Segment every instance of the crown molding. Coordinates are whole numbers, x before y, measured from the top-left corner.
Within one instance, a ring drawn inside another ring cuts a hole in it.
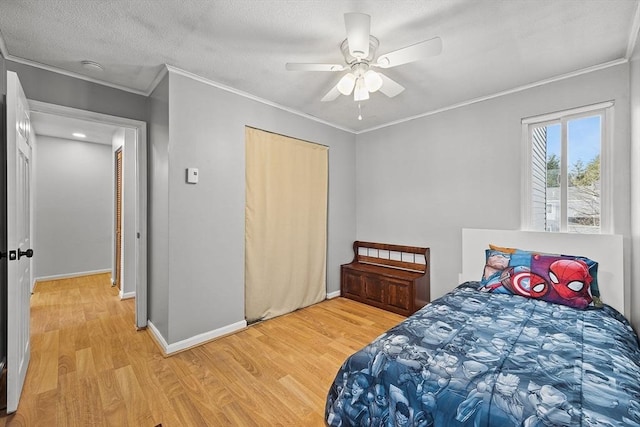
[[[467,106],[489,100],[545,85],[597,71],[623,64],[628,62],[628,58],[623,58],[594,66],[542,80],[532,83],[489,95],[472,99],[434,110],[391,122],[378,126],[355,132],[357,135],[373,131],[425,117]]]
[[[146,92],[146,96],[150,96],[168,72],[169,71],[167,65],[168,64],[163,64],[163,65],[149,86]]]
[[[234,88],[205,78],[192,73],[167,64],[165,64],[169,72],[177,74],[217,88],[264,104],[317,122],[337,129],[351,133],[357,133],[352,129],[346,128],[290,108],[251,94]]]
[[[14,56],[9,54],[3,55],[5,59],[14,62],[30,66],[59,74],[78,79],[124,91],[140,95],[147,96],[145,92],[128,87],[103,81],[77,73],[65,70],[52,66]]]
[[[8,53],[4,39],[2,35],[2,33],[0,30],[0,54],[6,59],[8,55]]]
[[[640,30],[640,3],[638,3],[632,24],[628,40],[627,50],[626,51],[625,58],[629,60],[633,55],[638,39],[638,37]]]

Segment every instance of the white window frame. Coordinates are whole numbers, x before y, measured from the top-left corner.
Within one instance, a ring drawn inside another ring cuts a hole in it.
[[[613,201],[612,194],[613,188],[612,161],[614,106],[613,100],[605,102],[523,119],[522,120],[522,143],[523,151],[521,205],[521,230],[533,231],[532,201],[531,196],[533,186],[532,173],[532,129],[553,122],[565,122],[582,117],[591,116],[598,114],[602,115],[600,162],[601,193],[600,198],[600,234],[609,234],[613,232]],[[561,159],[561,167],[562,171],[561,180],[566,180],[567,163],[566,147],[564,147]],[[566,192],[562,191],[561,196],[561,211],[566,213]],[[567,219],[561,216],[560,232],[567,232]],[[563,126],[563,133],[566,133],[566,126]],[[561,136],[566,140],[566,135]]]

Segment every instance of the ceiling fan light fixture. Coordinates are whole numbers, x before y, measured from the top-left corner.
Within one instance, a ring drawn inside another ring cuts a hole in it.
[[[366,88],[370,92],[375,92],[382,87],[383,81],[379,74],[373,70],[369,70],[364,73],[364,80]]]
[[[340,80],[337,85],[337,88],[340,93],[344,95],[350,95],[353,90],[356,83],[356,76],[352,73],[346,73]]]
[[[359,59],[366,58],[369,54],[370,16],[362,13],[346,13],[344,16],[349,48],[349,53],[354,57]]]
[[[369,99],[369,91],[368,91],[365,83],[364,78],[361,77],[356,80],[354,94],[354,101],[357,101],[356,102],[365,100]]]

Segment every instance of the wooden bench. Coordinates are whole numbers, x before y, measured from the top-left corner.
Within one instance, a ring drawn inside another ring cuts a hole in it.
[[[412,314],[430,301],[430,248],[358,241],[353,243],[354,257],[352,263],[341,265],[341,296],[407,316]]]

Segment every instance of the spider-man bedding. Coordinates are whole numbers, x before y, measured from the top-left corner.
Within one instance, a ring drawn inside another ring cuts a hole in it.
[[[638,340],[626,318],[609,306],[579,309],[529,296],[497,292],[490,276],[497,277],[508,287],[513,271],[506,264],[501,267],[508,273],[486,272],[483,282],[467,282],[422,309],[347,359],[338,372],[328,394],[326,405],[326,423],[332,426],[630,426],[640,427],[640,350]],[[559,273],[546,278],[552,285],[558,274],[571,275],[565,287],[576,290],[575,271]],[[531,283],[521,280],[517,283],[526,291],[537,284]]]

